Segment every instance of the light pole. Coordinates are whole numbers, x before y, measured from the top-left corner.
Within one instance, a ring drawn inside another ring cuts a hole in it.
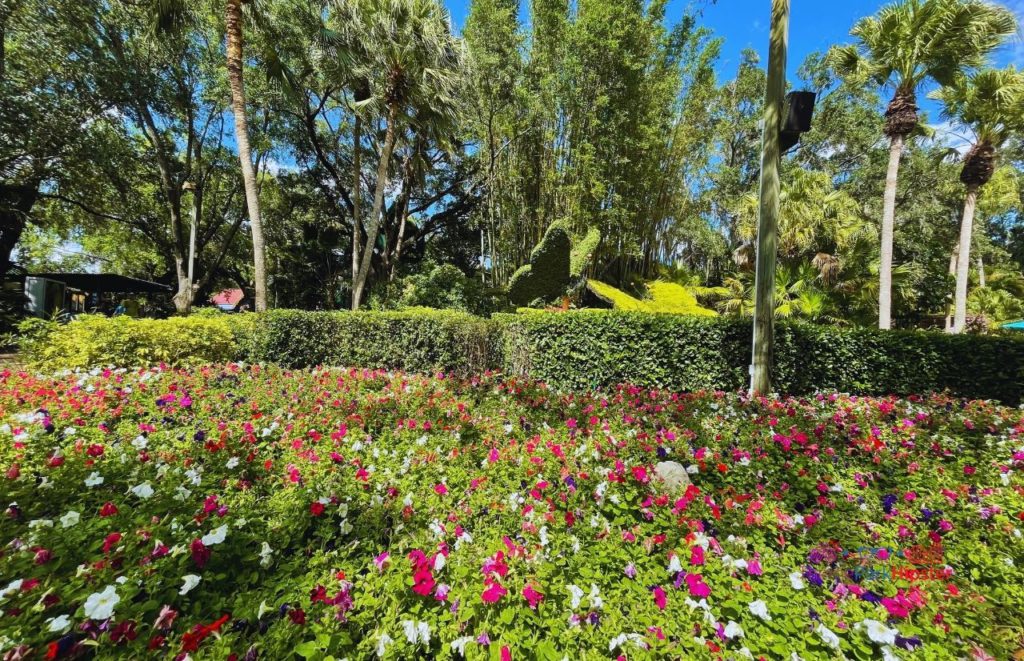
[[[784,105],[786,58],[790,4],[789,0],[772,0],[769,53],[763,122],[758,238],[756,252],[755,301],[750,392],[764,394],[771,392],[770,370],[774,339],[774,297],[780,191],[779,167],[781,155],[780,142]]]

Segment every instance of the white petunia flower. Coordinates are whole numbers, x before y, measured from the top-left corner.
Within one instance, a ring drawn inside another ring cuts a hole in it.
[[[802,576],[800,571],[795,571],[789,574],[789,578],[792,588],[796,590],[801,590],[805,588],[806,584]]]
[[[130,492],[141,499],[147,499],[152,497],[155,493],[153,488],[148,482],[144,482],[130,489]]]
[[[215,529],[201,538],[202,543],[206,546],[210,546],[222,543],[225,540],[227,532],[227,525],[225,524]]]
[[[840,645],[840,637],[832,631],[819,622],[815,630],[821,638],[826,644],[834,649],[839,649]]]
[[[89,595],[84,605],[84,613],[87,618],[95,620],[106,620],[111,618],[115,607],[121,598],[117,595],[115,586],[109,584],[103,591]]]
[[[393,643],[393,639],[388,634],[384,633],[379,638],[375,650],[378,658],[383,658],[386,652],[387,647]]]
[[[63,528],[69,528],[78,524],[80,520],[80,513],[76,511],[70,511],[59,518]]]
[[[6,588],[0,589],[0,601],[3,601],[7,596],[20,590],[24,582],[23,579],[15,579],[8,584]]]
[[[201,580],[200,576],[192,574],[182,576],[183,584],[179,591],[179,595],[185,595],[197,586]]]
[[[237,456],[233,456],[227,461],[225,465],[228,470],[236,468],[240,464],[240,460]]]
[[[589,597],[590,604],[593,609],[597,610],[603,608],[603,600],[601,599],[598,587],[592,583],[590,592]]]
[[[751,613],[766,621],[771,621],[772,618],[768,610],[766,602],[762,600],[757,600],[749,603],[748,607]]]
[[[724,629],[724,635],[730,639],[746,636],[741,626],[734,621],[730,620]]]
[[[470,643],[472,643],[474,639],[470,636],[464,636],[454,640],[449,644],[452,650],[465,658],[465,646]]]
[[[418,643],[427,646],[429,645],[430,635],[429,625],[425,622],[414,622],[410,620],[403,620],[402,625],[404,633],[408,641],[414,645]]]
[[[99,485],[103,483],[104,479],[99,473],[94,471],[84,480],[85,485],[91,488]]]
[[[668,573],[673,576],[677,574],[683,570],[682,566],[680,561],[678,555],[674,554],[671,557],[670,562],[667,568]]]
[[[147,448],[148,444],[148,440],[144,435],[140,435],[131,441],[131,445],[138,450],[143,450]]]
[[[638,647],[643,647],[643,636],[636,633],[624,633],[618,635],[609,642],[609,652],[613,652],[617,649],[623,646],[629,641],[633,641],[634,645]]]
[[[865,619],[855,625],[855,629],[864,630],[869,639],[874,642],[883,645],[891,645],[895,644],[897,630],[889,628],[883,623],[873,619]]]
[[[571,609],[575,610],[579,607],[582,598],[585,593],[582,589],[575,585],[569,585],[568,587],[571,597]]]
[[[269,544],[263,540],[261,549],[259,553],[260,561],[260,565],[263,567],[268,567],[271,561],[271,557],[273,553],[273,551]]]
[[[47,619],[46,622],[48,625],[47,631],[54,633],[62,633],[68,629],[71,625],[70,617],[65,614],[57,617],[52,617]]]

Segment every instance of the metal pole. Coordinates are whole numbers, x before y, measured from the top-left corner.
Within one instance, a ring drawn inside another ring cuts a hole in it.
[[[780,162],[780,135],[784,107],[786,59],[790,0],[772,0],[772,6],[769,53],[763,124],[758,239],[756,254],[755,307],[753,325],[753,343],[751,372],[751,392],[765,394],[771,391],[770,370],[774,339],[774,296],[780,190],[779,168]]]

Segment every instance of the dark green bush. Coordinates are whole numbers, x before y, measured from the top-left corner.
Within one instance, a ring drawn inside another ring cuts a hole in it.
[[[470,313],[482,316],[489,314],[492,307],[483,285],[479,279],[470,277],[457,267],[450,264],[444,264],[423,272],[407,276],[391,284],[383,297],[377,297],[375,309],[398,310],[413,308],[427,308],[451,310]]]
[[[503,364],[506,371],[540,379],[559,389],[575,389],[627,383],[681,390],[708,388],[731,390],[745,388],[749,382],[751,322],[745,319],[711,318],[605,311],[582,311],[557,314],[499,315],[494,318],[503,328]],[[778,323],[773,384],[780,392],[801,393],[840,391],[868,394],[908,394],[947,390],[960,396],[999,400],[1011,404],[1019,403],[1024,393],[1024,339],[945,334],[936,332],[847,329],[798,323]]]
[[[414,309],[394,312],[312,312],[279,310],[257,315],[241,315],[242,319],[232,322],[239,333],[240,357],[253,362],[274,362],[291,367],[326,365],[397,369],[418,372],[478,372],[494,367],[496,339],[493,334],[495,326],[485,319],[458,312],[427,309]]]

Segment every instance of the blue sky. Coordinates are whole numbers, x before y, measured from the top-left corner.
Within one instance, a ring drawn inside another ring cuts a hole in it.
[[[719,68],[721,77],[731,77],[738,63],[741,51],[749,45],[766,57],[770,4],[770,0],[719,0],[713,4],[705,0],[671,0],[668,13],[669,22],[676,22],[690,6],[703,12],[702,23],[717,35],[726,38]],[[832,44],[850,41],[849,30],[857,19],[874,13],[888,2],[877,0],[791,0],[792,11],[790,27],[788,68],[791,80],[795,78],[796,70],[807,54],[817,50],[825,50]],[[1001,50],[996,59],[999,64],[1015,63],[1024,67],[1024,45],[1019,40]],[[469,8],[470,0],[443,0],[448,7],[457,26],[462,26]],[[1004,0],[1004,4],[1012,7],[1024,20],[1024,0]]]

